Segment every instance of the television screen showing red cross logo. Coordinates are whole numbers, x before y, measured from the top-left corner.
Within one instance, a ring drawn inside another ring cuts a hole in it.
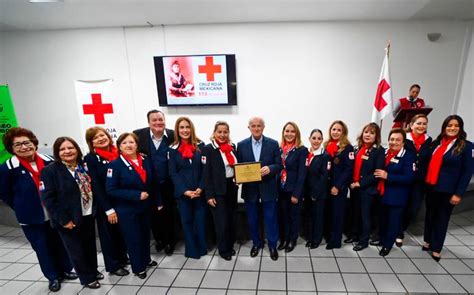
[[[155,69],[158,91],[160,105],[236,105],[235,55],[199,55],[197,56],[173,56],[155,57]]]

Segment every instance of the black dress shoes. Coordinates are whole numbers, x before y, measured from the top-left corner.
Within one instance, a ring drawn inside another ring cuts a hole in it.
[[[437,262],[439,262],[441,258],[440,256],[434,256],[432,253],[431,255],[432,259],[436,261]]]
[[[231,250],[231,255],[234,256],[236,255],[236,250],[234,249]]]
[[[232,260],[232,255],[230,254],[226,254],[224,255],[220,255],[224,260],[228,261]]]
[[[250,255],[252,257],[256,257],[259,253],[260,248],[256,246],[254,246],[251,248]]]
[[[365,245],[366,246],[359,244],[358,244],[354,246],[353,249],[355,251],[360,251],[368,247]]]
[[[370,245],[375,246],[382,246],[381,242],[379,241],[381,240],[371,240],[369,243]]]
[[[383,248],[379,251],[379,255],[383,257],[388,255],[390,253],[391,249],[387,248],[383,247],[385,248]]]
[[[331,244],[329,242],[326,246],[326,250],[330,250],[334,248],[335,247]]]
[[[348,238],[347,238],[342,242],[350,244],[348,243],[352,243],[356,240],[350,237]]]
[[[310,247],[312,243],[313,242],[307,241],[305,245],[305,247]]]
[[[402,248],[403,243],[403,239],[397,238],[395,242],[396,246],[400,248],[401,246]]]
[[[282,250],[286,248],[288,244],[288,242],[286,241],[281,241],[278,246],[277,248],[278,250]]]
[[[144,272],[136,273],[135,274],[136,276],[141,279],[145,279],[147,276],[147,275],[146,271],[142,271]]]
[[[49,281],[49,289],[51,292],[55,292],[59,291],[61,287],[61,283],[60,283],[59,279],[57,279]]]
[[[426,247],[424,244],[421,249],[423,251],[430,251],[430,247]]]
[[[97,271],[96,274],[96,280],[103,280],[104,279],[104,275],[101,273]]]
[[[95,281],[91,283],[85,285],[86,288],[92,289],[96,289],[100,288],[101,285],[100,284],[98,281]]]
[[[147,267],[152,267],[157,266],[158,263],[156,261],[152,260],[149,262],[148,261]]]
[[[271,248],[269,249],[270,253],[270,258],[274,261],[276,261],[278,258],[278,253],[277,249],[273,248]]]
[[[285,252],[288,253],[293,251],[296,245],[296,241],[292,241],[288,242],[285,248]]]
[[[120,268],[115,271],[111,272],[110,273],[110,274],[118,276],[125,276],[129,274],[129,271],[123,268]]]
[[[72,272],[64,272],[62,277],[59,278],[60,281],[65,279],[66,280],[74,280],[78,278],[78,277],[77,273],[70,271]]]
[[[155,245],[155,249],[158,253],[162,251],[164,248],[163,244],[161,243],[163,242],[156,242]]]
[[[174,245],[170,244],[166,244],[164,247],[164,252],[167,256],[171,256],[174,252]]]
[[[313,242],[312,242],[309,247],[311,249],[315,249],[319,247],[319,243]]]

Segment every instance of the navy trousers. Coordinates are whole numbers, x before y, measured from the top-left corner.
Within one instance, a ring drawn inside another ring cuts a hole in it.
[[[326,199],[316,199],[311,201],[310,205],[311,207],[311,216],[310,220],[311,220],[310,232],[309,241],[314,243],[318,245],[321,243],[323,235],[324,227],[324,216],[326,201]]]
[[[235,226],[235,212],[237,204],[237,191],[238,187],[234,184],[233,179],[229,177],[226,184],[226,194],[222,196],[218,195],[214,196],[217,202],[216,207],[209,207],[213,216],[216,233],[218,250],[220,255],[230,255],[232,251],[236,239]]]
[[[37,256],[41,270],[45,277],[50,281],[61,278],[64,272],[70,272],[73,267],[69,257],[61,239],[57,231],[50,226],[50,222],[48,221],[42,224],[22,225],[23,232],[30,243]]]
[[[82,285],[85,285],[96,281],[97,267],[97,253],[95,239],[95,224],[93,216],[83,216],[81,225],[77,226],[72,229],[60,228],[58,231],[61,238],[71,259],[72,263]]]
[[[344,224],[344,215],[346,199],[347,194],[347,190],[342,190],[344,191],[339,191],[338,195],[334,196],[329,194],[328,198],[330,207],[330,215],[331,213],[330,219],[331,223],[330,228],[330,233],[329,244],[337,248],[341,246],[342,233]]]
[[[402,226],[402,230],[398,237],[404,239],[404,231],[406,231],[409,226],[416,218],[420,208],[423,201],[426,190],[426,185],[422,181],[418,181],[413,184],[411,193],[409,198],[408,203],[404,211]]]
[[[283,241],[296,241],[299,235],[300,220],[301,218],[300,214],[301,208],[301,200],[299,200],[297,204],[292,204],[291,199],[292,193],[288,192],[280,192],[278,201],[280,209],[280,239]]]
[[[155,241],[164,245],[175,245],[175,232],[176,228],[175,219],[177,215],[176,210],[176,203],[175,199],[173,195],[173,184],[169,182],[165,182],[160,184],[158,189],[160,190],[162,198],[163,206],[162,210],[157,210],[156,206],[152,208],[151,215],[151,227],[153,236]],[[167,226],[163,226],[164,223]]]
[[[435,252],[440,253],[442,250],[446,236],[449,222],[452,211],[454,207],[450,202],[452,194],[429,190],[426,200],[426,210],[424,232],[424,241],[429,244],[432,251]]]
[[[268,246],[272,249],[276,248],[279,237],[278,218],[278,207],[276,200],[268,201],[262,202],[263,216],[265,228],[265,232],[268,242]],[[259,216],[258,212],[259,202],[255,202],[245,201],[249,226],[250,233],[253,245],[260,248],[263,247],[263,242],[260,236],[260,227]]]
[[[105,213],[99,213],[96,218],[97,222],[97,226],[101,247],[102,254],[104,259],[105,268],[107,272],[115,272],[125,264],[128,259],[126,246],[118,224],[110,224]]]
[[[353,198],[354,209],[352,225],[352,237],[357,240],[360,245],[364,246],[368,246],[371,229],[372,212],[372,208],[373,202],[377,195],[370,194],[363,190],[356,189],[352,191],[351,198]]]
[[[383,204],[381,206],[380,236],[380,240],[384,248],[391,249],[401,228],[404,206],[394,206]]]
[[[131,266],[133,273],[139,273],[145,271],[148,263],[151,261],[150,252],[150,211],[146,210],[142,212],[131,212],[126,209],[115,208],[118,214],[119,224],[126,246],[130,260]]]
[[[202,256],[207,254],[206,233],[206,203],[204,197],[202,196],[198,198],[191,199],[183,195],[178,200],[178,209],[179,211],[185,239],[185,256],[188,257],[198,259]]]

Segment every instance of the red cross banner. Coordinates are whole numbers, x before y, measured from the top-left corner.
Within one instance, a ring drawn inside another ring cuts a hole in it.
[[[78,106],[78,111],[80,119],[82,135],[87,129],[94,126],[100,126],[106,129],[111,134],[113,139],[118,138],[118,132],[116,116],[116,109],[119,105],[120,99],[114,91],[114,83],[112,79],[108,79],[104,80],[88,81],[76,80],[75,83],[76,95]]]
[[[228,103],[226,57],[225,55],[214,55],[208,56],[204,55],[202,56],[168,56],[163,58],[163,65],[168,103],[172,105],[205,104],[224,104]]]
[[[389,55],[390,43],[385,50],[385,55],[381,71],[378,82],[377,89],[373,106],[372,118],[372,122],[380,124],[382,119],[389,114],[392,113],[393,106],[392,99],[392,92],[390,79],[389,64]]]

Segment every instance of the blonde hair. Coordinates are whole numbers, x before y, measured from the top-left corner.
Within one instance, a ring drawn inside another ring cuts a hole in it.
[[[282,131],[280,147],[281,145],[282,147],[285,142],[284,136],[284,132],[287,126],[290,125],[295,129],[296,135],[295,142],[295,146],[298,148],[302,146],[301,133],[296,123],[291,121],[288,122],[284,124]]]
[[[214,133],[218,130],[216,129],[220,126],[226,126],[228,131],[229,131],[230,134],[230,128],[229,124],[225,121],[217,121],[214,126],[213,132],[210,138],[210,140],[215,140]],[[229,140],[230,142],[230,138],[229,136]]]
[[[329,143],[332,139],[331,134],[331,130],[335,124],[339,124],[342,128],[342,132],[341,137],[339,140],[339,147],[338,152],[342,151],[347,146],[351,144],[348,138],[348,130],[347,126],[344,122],[340,120],[335,120],[330,126],[328,132],[328,138],[324,143],[324,148],[326,148]]]
[[[189,123],[191,131],[190,142],[193,146],[197,148],[197,145],[202,141],[196,136],[195,132],[195,128],[194,125],[191,120],[187,117],[182,116],[178,118],[175,123],[174,134],[175,132],[175,139],[172,145],[176,145],[180,143],[182,139],[179,134],[179,124],[183,121],[185,121]]]
[[[408,133],[412,132],[411,125],[415,123],[419,118],[423,118],[426,119],[426,120],[428,124],[428,119],[427,115],[423,114],[418,114],[414,116],[413,116],[405,131]]]

